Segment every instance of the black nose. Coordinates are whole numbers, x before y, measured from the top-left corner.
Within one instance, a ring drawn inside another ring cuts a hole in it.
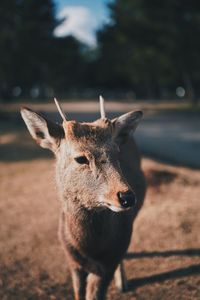
[[[123,208],[129,208],[135,205],[136,203],[136,197],[134,193],[130,191],[126,191],[128,192],[118,192],[118,198],[120,203]]]

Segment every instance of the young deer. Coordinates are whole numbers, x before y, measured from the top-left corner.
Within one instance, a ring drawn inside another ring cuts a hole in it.
[[[51,149],[56,157],[56,177],[62,205],[59,231],[59,235],[65,250],[69,267],[71,271],[75,300],[100,300],[105,299],[107,288],[115,273],[116,286],[123,292],[126,287],[126,283],[123,270],[122,261],[130,242],[132,230],[132,223],[143,203],[145,192],[145,181],[140,165],[140,157],[134,141],[132,135],[142,117],[142,111],[130,112],[112,120],[106,119],[103,104],[103,100],[101,97],[101,112],[102,118],[90,123],[81,123],[74,121],[68,121],[56,100],[56,104],[63,119],[62,125],[56,124],[27,108],[22,108],[21,113],[31,135],[41,147]]]

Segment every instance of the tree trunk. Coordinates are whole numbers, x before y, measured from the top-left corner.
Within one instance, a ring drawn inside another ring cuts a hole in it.
[[[193,106],[197,106],[198,104],[198,98],[195,91],[191,78],[189,74],[185,72],[183,76],[184,84],[185,82],[186,90],[187,94],[190,101]]]

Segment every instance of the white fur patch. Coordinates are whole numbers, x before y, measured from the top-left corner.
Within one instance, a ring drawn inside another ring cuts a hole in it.
[[[101,195],[100,194],[99,200],[99,204],[110,209],[111,210],[115,212],[120,212],[125,210],[126,209],[119,207],[121,206],[117,206],[105,201],[105,198]]]
[[[108,205],[108,208],[111,210],[115,212],[119,212],[124,211],[124,209],[120,207],[113,205]]]

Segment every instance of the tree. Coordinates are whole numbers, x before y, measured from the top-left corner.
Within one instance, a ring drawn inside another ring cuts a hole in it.
[[[24,0],[20,2],[20,11],[18,14],[20,21],[18,26],[18,30],[17,39],[19,46],[19,50],[17,54],[16,64],[16,68],[20,75],[18,83],[20,85],[25,89],[30,89],[33,85],[37,85],[41,87],[47,85],[48,83],[49,66],[50,66],[52,57],[51,52],[52,52],[51,48],[54,39],[53,32],[57,24],[55,16],[55,8],[52,0],[42,0],[44,1],[36,0]],[[15,80],[17,77],[15,74]]]
[[[0,36],[0,86],[1,92],[4,97],[8,96],[9,87],[12,83],[13,74],[12,73],[12,67],[14,62],[14,58],[16,51],[17,46],[16,31],[16,23],[18,23],[17,16],[17,8],[16,1],[12,0],[8,1],[2,0],[0,7],[0,25],[1,29]]]
[[[13,86],[20,86],[25,94],[34,85],[46,84],[48,77],[51,47],[53,38],[54,40],[53,32],[58,23],[55,16],[55,7],[52,0],[9,0],[11,1],[1,0],[0,17],[0,23],[1,27],[0,40],[0,70],[1,90],[9,97]]]
[[[52,45],[52,50],[51,54],[52,56],[50,68],[50,84],[55,90],[57,94],[65,93],[69,91],[69,89],[74,88],[76,89],[83,86],[87,82],[85,81],[86,69],[86,62],[83,54],[82,53],[82,49],[83,45],[77,40],[71,36],[67,36],[69,37],[57,38],[54,39]]]
[[[98,32],[98,38],[100,50],[99,66],[101,69],[102,83],[112,86],[127,86],[135,88],[139,93],[145,95],[140,91],[145,90],[147,96],[155,96],[163,86],[173,89],[177,84],[186,86],[188,92],[193,90],[193,95],[197,83],[200,78],[200,61],[199,56],[200,46],[200,42],[198,38],[200,31],[200,2],[196,0],[191,1],[187,0],[171,0],[167,1],[151,0],[117,0],[110,4],[110,11],[111,23]],[[109,65],[109,68],[105,67]]]
[[[55,10],[55,6],[53,0],[2,0],[0,8],[0,24],[2,29],[0,35],[0,90],[3,98],[11,98],[13,89],[16,87],[22,88],[22,96],[30,96],[30,90],[35,87],[35,90],[39,89],[41,98],[45,96],[47,90],[54,90],[56,94],[64,93],[71,88],[76,88],[86,84],[87,64],[86,58],[87,54],[86,47],[72,37],[57,38],[54,34],[54,28],[62,22],[56,19]]]

